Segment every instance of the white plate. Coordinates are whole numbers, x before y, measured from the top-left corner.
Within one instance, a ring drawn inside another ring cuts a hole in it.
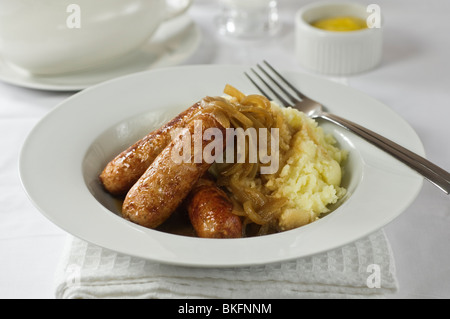
[[[190,57],[195,52],[199,45],[201,40],[201,33],[198,27],[187,14],[185,14],[163,24],[149,41],[137,51],[120,58],[109,64],[100,68],[60,75],[50,76],[40,76],[31,74],[10,64],[0,57],[0,80],[12,84],[23,87],[42,90],[61,91],[78,91],[99,83],[115,78],[133,73],[160,67],[166,67],[178,65]]]
[[[179,236],[148,229],[129,222],[117,215],[117,205],[100,187],[97,177],[107,162],[119,152],[156,127],[205,96],[221,95],[226,83],[232,84],[246,93],[257,93],[242,74],[247,68],[236,66],[185,66],[139,73],[113,80],[85,90],[68,99],[53,110],[32,130],[23,147],[20,159],[20,173],[23,184],[30,198],[43,214],[60,227],[71,234],[94,244],[123,253],[165,263],[192,266],[243,266],[277,262],[302,257],[336,248],[368,235],[390,222],[407,208],[421,189],[423,179],[407,167],[353,134],[329,123],[321,123],[324,129],[334,134],[342,147],[350,151],[344,182],[350,194],[341,206],[327,216],[309,225],[282,233],[255,238],[237,239],[204,239]],[[414,130],[400,117],[382,103],[351,88],[307,75],[286,72],[287,76],[308,95],[324,103],[330,111],[366,126],[423,155],[424,149]]]

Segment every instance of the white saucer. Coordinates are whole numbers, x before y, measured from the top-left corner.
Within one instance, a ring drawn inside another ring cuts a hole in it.
[[[41,76],[33,75],[10,64],[0,56],[0,80],[12,84],[23,87],[42,90],[61,91],[79,91],[91,86],[114,78],[133,73],[160,67],[174,66],[186,60],[195,52],[199,45],[201,40],[201,33],[198,27],[187,14],[185,14],[163,24],[149,42],[135,52],[121,58],[106,66],[99,68],[67,74],[54,76]]]

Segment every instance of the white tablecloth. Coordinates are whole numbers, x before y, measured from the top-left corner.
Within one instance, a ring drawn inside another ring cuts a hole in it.
[[[449,0],[423,0],[377,0],[386,19],[385,45],[383,62],[376,70],[348,78],[348,84],[372,96],[388,105],[408,121],[423,141],[428,159],[450,171],[450,39]],[[68,92],[60,93],[32,90],[0,82],[0,298],[55,298],[54,276],[65,244],[66,233],[43,217],[27,198],[21,186],[18,173],[18,158],[23,141],[33,126],[55,106],[73,93]],[[422,190],[410,207],[399,217],[384,228],[395,257],[399,288],[393,298],[450,298],[450,253],[448,247],[450,240],[450,198],[426,181]],[[197,53],[182,64],[243,64],[252,65],[264,59],[274,62],[280,68],[304,71],[294,58],[293,12],[309,1],[297,0],[280,0],[281,18],[285,26],[279,36],[265,41],[246,41],[226,39],[218,35],[213,26],[213,18],[216,8],[214,0],[197,0],[189,12],[201,29],[203,40]],[[374,1],[359,1],[368,4]]]

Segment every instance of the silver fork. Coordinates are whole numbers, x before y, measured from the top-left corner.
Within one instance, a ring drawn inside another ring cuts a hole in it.
[[[251,69],[255,75],[283,106],[296,108],[312,118],[322,118],[338,125],[358,135],[379,148],[388,153],[420,174],[430,182],[448,195],[450,192],[450,173],[427,160],[396,143],[360,125],[333,114],[326,112],[321,104],[306,96],[301,92],[267,62],[263,61],[265,68],[258,64],[257,67],[263,75],[261,75],[253,69]],[[270,100],[274,100],[249,74],[245,72],[246,76],[260,92]],[[274,74],[279,80],[275,80]],[[268,84],[269,80],[273,85]],[[274,86],[279,88],[275,90]]]

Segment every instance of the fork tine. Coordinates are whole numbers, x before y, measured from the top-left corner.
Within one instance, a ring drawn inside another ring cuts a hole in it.
[[[287,81],[285,77],[284,77],[277,71],[266,61],[264,59],[263,63],[274,73],[288,86],[302,99],[306,99],[307,97],[303,94],[294,86],[288,81]]]
[[[245,75],[252,83],[264,96],[270,100],[274,100],[270,97],[270,95],[265,92],[253,79],[249,76],[247,72],[244,72]]]
[[[276,97],[286,108],[292,104],[290,103],[284,99],[281,95],[272,88],[253,68],[251,70],[258,78]],[[258,86],[258,85],[255,84],[258,89],[263,92]],[[274,100],[272,99],[266,95],[269,99],[270,100]],[[254,83],[254,81],[251,82]]]
[[[286,95],[291,101],[293,105],[294,104],[300,102],[297,98],[296,98],[288,91],[276,80],[263,68],[262,69],[261,65],[257,64],[257,66],[265,75],[267,77]]]

